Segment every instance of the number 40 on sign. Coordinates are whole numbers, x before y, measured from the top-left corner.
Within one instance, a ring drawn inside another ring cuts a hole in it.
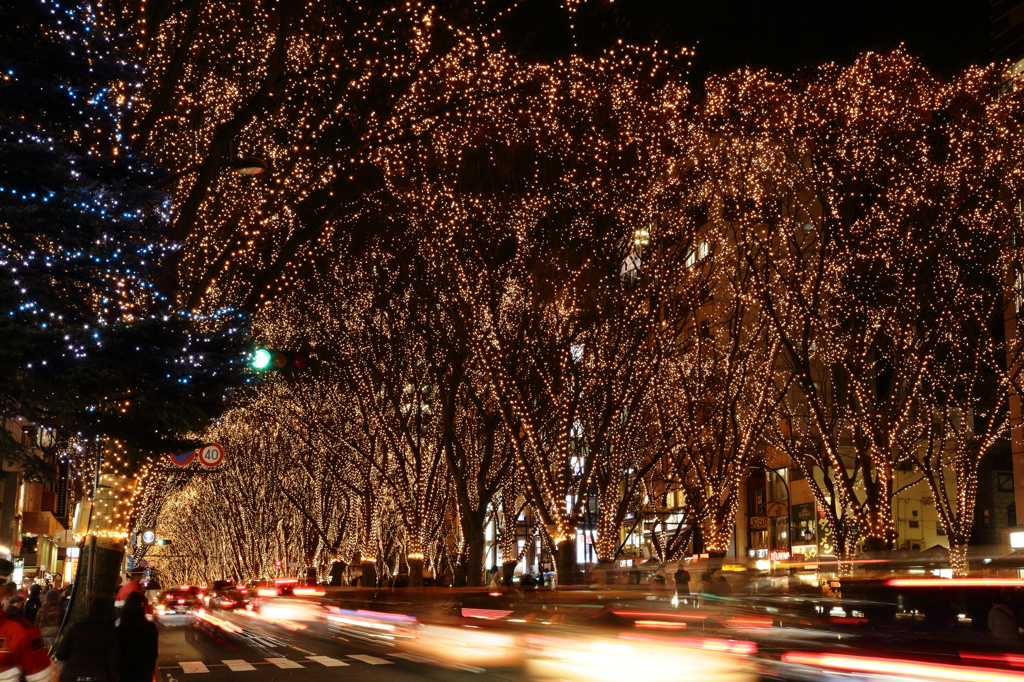
[[[197,450],[198,457],[201,463],[212,468],[218,466],[223,462],[224,456],[224,448],[218,444],[214,443],[203,446]]]

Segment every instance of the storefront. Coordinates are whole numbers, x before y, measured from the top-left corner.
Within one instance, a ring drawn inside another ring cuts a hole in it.
[[[748,558],[757,561],[767,561],[769,552],[769,542],[770,522],[767,512],[767,498],[766,481],[763,470],[755,469],[747,481],[747,546]]]
[[[791,555],[791,539],[789,494],[785,468],[777,470],[769,469],[754,470],[748,481],[747,555],[763,570],[774,569],[776,564],[788,561]]]
[[[791,506],[791,549],[794,562],[812,562],[818,557],[817,530],[817,520],[816,505],[812,503],[797,504]]]

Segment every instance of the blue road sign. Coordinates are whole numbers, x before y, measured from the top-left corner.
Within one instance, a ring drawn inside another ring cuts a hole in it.
[[[173,463],[180,466],[186,466],[191,463],[195,455],[194,451],[190,451],[186,452],[176,453],[170,455],[170,458]]]

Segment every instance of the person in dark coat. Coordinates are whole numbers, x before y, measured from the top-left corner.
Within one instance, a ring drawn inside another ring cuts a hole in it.
[[[36,615],[35,624],[39,629],[43,637],[44,644],[49,647],[53,644],[59,631],[64,614],[64,610],[59,602],[59,593],[55,590],[49,590],[46,594],[42,605]]]
[[[117,632],[121,655],[120,682],[152,682],[158,655],[158,634],[156,626],[146,618],[146,598],[140,593],[132,593],[127,598],[121,612],[120,622],[117,628]]]
[[[61,682],[75,682],[81,678],[89,678],[93,682],[117,682],[120,671],[120,649],[116,630],[110,622],[112,611],[112,601],[108,598],[98,597],[91,603],[87,617],[76,622],[70,626],[60,642],[54,655],[57,660],[64,662],[60,678]]]
[[[675,574],[675,580],[676,592],[679,597],[690,597],[690,583],[691,577],[688,571],[683,568],[679,568]]]
[[[20,595],[15,594],[8,599],[6,604],[5,611],[9,616],[15,616],[24,617],[24,598]]]
[[[24,606],[24,617],[30,622],[34,624],[37,613],[42,604],[40,596],[41,588],[38,584],[31,584],[29,591],[29,597]]]

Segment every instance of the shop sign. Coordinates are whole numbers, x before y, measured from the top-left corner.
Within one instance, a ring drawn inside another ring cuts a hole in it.
[[[784,561],[789,560],[791,555],[789,551],[783,550],[772,550],[769,555],[769,559],[772,561]]]
[[[818,549],[817,545],[794,545],[792,549],[794,557],[798,554],[802,556],[802,561],[809,561],[817,558],[818,554]]]
[[[788,502],[771,502],[767,508],[767,516],[772,517],[789,516]]]
[[[753,530],[766,530],[769,526],[769,517],[765,516],[752,516],[749,520],[749,527]]]
[[[815,506],[813,502],[811,503],[792,505],[792,518],[794,522],[814,520]]]
[[[835,556],[835,549],[833,539],[832,529],[823,513],[819,511],[818,526],[818,553],[822,556]]]

